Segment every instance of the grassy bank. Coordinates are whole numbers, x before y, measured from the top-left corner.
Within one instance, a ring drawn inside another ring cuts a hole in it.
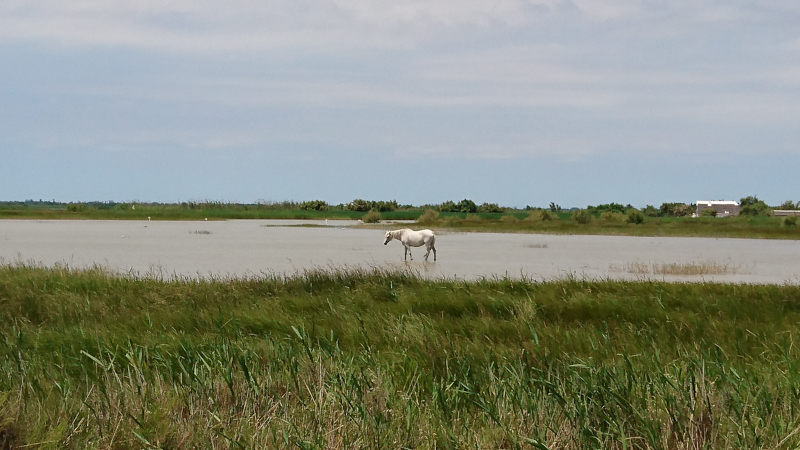
[[[782,218],[768,217],[741,217],[719,218],[708,217],[692,218],[672,218],[668,217],[648,218],[639,224],[629,223],[623,220],[605,220],[601,218],[594,218],[587,223],[580,223],[563,214],[558,218],[551,220],[530,220],[529,216],[524,214],[515,215],[499,215],[484,217],[473,215],[462,217],[443,217],[438,220],[419,224],[435,228],[463,231],[570,234],[597,235],[689,237],[712,237],[772,239],[800,239],[800,230],[795,226],[787,226]]]
[[[548,220],[541,220],[541,211],[519,211],[503,213],[479,213],[473,214],[448,212],[436,213],[433,221],[420,208],[379,212],[381,222],[367,226],[383,229],[394,226],[386,223],[399,220],[419,221],[412,226],[424,226],[440,230],[491,232],[650,236],[756,238],[765,239],[800,239],[800,231],[795,222],[786,222],[784,218],[762,216],[718,218],[708,217],[643,217],[641,223],[629,223],[623,214],[592,215],[583,223],[573,220],[569,212],[547,213]],[[251,205],[215,203],[169,205],[155,204],[117,204],[112,207],[94,207],[52,206],[0,205],[0,219],[68,219],[91,220],[191,220],[261,219],[306,219],[311,220],[334,219],[366,219],[366,212],[335,209],[321,211],[300,208],[295,205]]]
[[[800,287],[565,280],[543,283],[501,279],[467,283],[459,280],[424,281],[408,273],[364,270],[308,272],[291,277],[205,280],[159,280],[111,275],[103,271],[0,265],[0,448],[628,448],[794,448],[800,444],[800,350]]]
[[[256,205],[218,204],[192,206],[170,205],[155,205],[139,204],[105,209],[99,208],[83,208],[70,210],[66,207],[30,207],[14,206],[0,207],[0,219],[31,219],[118,220],[188,220],[271,219],[296,219],[300,220],[339,219],[357,220],[364,216],[366,212],[339,210],[319,211],[292,207],[282,208],[269,205]],[[414,220],[422,213],[418,211],[391,211],[382,213],[386,220]]]

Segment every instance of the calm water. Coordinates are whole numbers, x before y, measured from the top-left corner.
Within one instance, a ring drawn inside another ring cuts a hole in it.
[[[800,241],[729,239],[584,236],[478,233],[441,233],[437,239],[438,262],[423,262],[424,248],[413,249],[414,261],[404,262],[402,245],[397,240],[382,246],[384,231],[361,229],[353,222],[330,221],[328,227],[308,228],[286,226],[300,223],[325,225],[325,221],[302,221],[237,220],[212,222],[63,221],[0,220],[0,256],[5,262],[32,261],[48,265],[64,263],[74,267],[83,267],[97,264],[122,271],[146,274],[197,276],[257,275],[263,273],[288,273],[321,267],[363,267],[408,268],[428,277],[455,277],[467,279],[498,276],[525,277],[541,280],[570,276],[597,278],[634,279],[646,276],[654,279],[762,283],[800,283]],[[732,273],[721,275],[681,276],[643,275],[640,269],[670,263],[684,264],[704,263],[728,267]],[[399,228],[403,225],[387,225],[387,228]]]

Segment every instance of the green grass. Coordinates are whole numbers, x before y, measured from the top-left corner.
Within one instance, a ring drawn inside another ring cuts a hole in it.
[[[356,220],[365,216],[365,212],[339,210],[329,211],[304,210],[297,208],[277,209],[279,208],[241,205],[233,205],[229,207],[215,206],[200,206],[196,208],[183,208],[179,206],[164,206],[138,205],[136,209],[100,209],[88,208],[81,211],[69,211],[65,208],[38,208],[10,207],[0,208],[0,219],[70,219],[93,220],[148,220],[148,216],[153,220],[206,220],[251,219],[340,219]],[[417,211],[395,211],[380,213],[384,219],[395,220],[415,220],[421,213]]]
[[[100,269],[74,270],[61,266],[47,268],[16,264],[0,266],[0,448],[566,448],[796,448],[800,438],[800,287],[774,286],[565,280],[542,283],[512,279],[426,281],[409,273],[377,270],[313,271],[290,276],[206,279],[155,279],[111,274]]]
[[[517,215],[506,215],[499,218],[472,215],[464,218],[456,217],[446,217],[435,222],[422,224],[434,229],[479,232],[545,233],[556,234],[609,235],[683,237],[710,237],[780,239],[800,239],[800,229],[783,226],[780,218],[766,217],[748,218],[744,217],[722,218],[648,218],[641,224],[595,219],[583,224],[561,216],[558,220],[545,221],[537,220],[512,220]]]

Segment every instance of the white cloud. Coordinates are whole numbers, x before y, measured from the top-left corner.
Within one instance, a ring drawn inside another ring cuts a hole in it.
[[[412,0],[392,2],[353,0],[273,0],[266,2],[243,0],[220,2],[212,0],[121,0],[117,1],[91,0],[66,1],[50,0],[35,2],[24,0],[4,0],[0,6],[0,40],[41,40],[61,45],[126,46],[181,51],[251,51],[301,46],[324,48],[360,47],[365,48],[395,47],[402,48],[455,33],[467,34],[495,29],[511,29],[521,27],[545,27],[553,21],[592,22],[612,21],[615,27],[625,24],[636,27],[643,22],[654,31],[671,29],[679,20],[685,23],[722,22],[756,22],[790,20],[800,14],[800,8],[795,0],[732,1],[718,0],[699,2],[692,0],[661,2],[642,0],[433,0]]]
[[[530,27],[536,28],[552,26],[554,22],[593,22],[614,21],[614,27],[624,23],[635,26],[645,20],[649,26],[669,28],[674,17],[700,21],[746,21],[753,17],[779,17],[783,12],[798,13],[791,2],[774,1],[766,6],[748,2],[732,3],[720,0],[708,2],[680,1],[665,3],[642,0],[436,0],[418,0],[391,2],[367,2],[360,0],[275,0],[267,2],[244,0],[221,2],[210,0],[124,0],[111,2],[102,0],[65,1],[55,0],[32,2],[21,0],[5,0],[0,7],[0,40],[34,40],[69,46],[125,46],[173,51],[257,51],[303,47],[315,49],[344,48],[406,48],[437,39],[491,31]]]
[[[101,0],[73,2],[52,1],[33,4],[27,1],[9,0],[0,5],[0,36],[5,39],[29,39],[51,42],[61,45],[128,46],[183,51],[233,50],[248,51],[299,46],[320,47],[403,47],[438,35],[450,28],[466,26],[479,27],[512,26],[525,24],[531,16],[524,11],[527,2],[520,0],[501,0],[497,2],[469,1],[421,1],[392,3],[349,0],[333,0],[319,1],[288,0],[264,2],[240,1],[222,3],[215,1],[162,1],[132,0],[109,2]],[[543,6],[548,7],[553,1],[543,0]]]
[[[60,129],[77,129],[75,141],[88,145],[132,147],[172,143],[186,147],[229,148],[302,141],[357,145],[359,140],[417,155],[433,154],[500,159],[542,153],[572,155],[636,147],[661,152],[695,148],[691,137],[678,138],[680,126],[695,122],[729,130],[796,121],[800,114],[797,87],[800,69],[788,56],[800,48],[796,32],[775,33],[771,25],[800,15],[796,2],[604,0],[419,0],[399,2],[365,2],[360,0],[192,1],[42,1],[5,0],[0,6],[0,42],[33,41],[63,47],[135,48],[138,55],[166,51],[177,60],[182,57],[202,61],[209,73],[175,68],[145,82],[121,82],[114,76],[52,87],[54,98],[79,98],[90,106],[104,105],[115,114],[133,103],[131,115],[94,129],[94,117],[74,119],[62,110]],[[446,130],[420,125],[397,125],[344,123],[337,110],[361,119],[376,111],[401,117],[417,109]],[[308,125],[261,125],[250,117],[270,119],[281,111],[305,109],[320,117]],[[501,118],[484,126],[479,113],[463,120],[461,112],[503,110],[511,121],[524,118],[507,130]],[[535,118],[562,114],[564,124],[559,131],[525,129]],[[165,124],[138,118],[163,107]],[[600,132],[580,130],[598,123],[615,128]],[[228,122],[210,120],[218,109],[225,109]],[[156,74],[166,63],[156,59],[151,67]],[[53,146],[66,136],[53,132]],[[662,122],[673,128],[663,132]]]

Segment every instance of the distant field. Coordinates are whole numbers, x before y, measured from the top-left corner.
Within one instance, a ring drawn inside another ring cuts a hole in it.
[[[123,208],[86,208],[82,210],[70,211],[65,207],[0,207],[0,218],[47,219],[123,220],[156,220],[200,220],[253,219],[358,219],[365,215],[365,212],[338,210],[328,211],[305,210],[296,208],[281,208],[240,205],[201,206],[192,208],[175,205],[156,206],[139,205],[134,208],[129,205]],[[413,220],[420,216],[421,211],[394,211],[381,214],[388,220]]]
[[[721,448],[794,448],[800,445],[800,337],[800,287],[565,280],[544,283],[505,279],[466,282],[457,280],[425,281],[400,271],[313,271],[290,277],[260,277],[207,280],[160,280],[112,275],[103,271],[0,265],[0,448],[482,448],[643,448],[666,449]]]
[[[566,234],[648,236],[752,238],[767,239],[800,239],[800,228],[786,226],[780,218],[767,217],[745,218],[648,218],[640,224],[606,221],[597,218],[586,224],[582,224],[565,217],[550,221],[534,221],[507,216],[509,218],[493,218],[469,217],[464,219],[446,217],[437,222],[426,224],[433,228],[437,227],[462,231],[541,233]]]
[[[615,216],[612,221],[597,214],[585,224],[572,220],[569,212],[552,213],[552,220],[539,220],[539,211],[516,211],[504,213],[438,213],[438,220],[421,222],[415,225],[443,230],[448,229],[461,231],[606,235],[757,238],[765,239],[800,239],[800,230],[794,222],[787,222],[782,218],[766,217],[702,218],[648,217],[638,224],[628,223],[622,215]],[[0,206],[0,219],[70,219],[93,220],[184,220],[271,219],[319,220],[326,219],[343,219],[356,220],[364,217],[366,212],[335,209],[323,211],[265,205],[213,204],[191,205],[154,205],[148,204],[116,206],[112,208],[87,207],[82,209],[71,204],[72,211],[63,206],[56,207],[8,205]],[[381,223],[372,225],[382,229],[386,227],[385,223],[398,220],[418,220],[423,214],[423,210],[399,210],[380,213]]]

